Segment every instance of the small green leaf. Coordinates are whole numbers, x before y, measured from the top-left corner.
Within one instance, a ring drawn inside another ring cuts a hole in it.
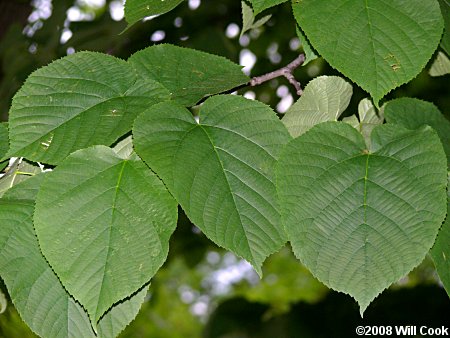
[[[298,25],[296,27],[296,32],[299,39],[301,43],[301,45],[305,54],[305,60],[303,64],[303,66],[307,65],[310,61],[312,61],[318,58],[318,56],[307,39],[305,35]]]
[[[430,75],[435,77],[450,74],[450,60],[447,56],[447,55],[440,51],[439,51],[429,71]]]
[[[113,148],[113,149],[117,154],[119,157],[124,158],[130,158],[134,152],[133,144],[132,139],[132,135],[130,135],[125,138],[119,141]]]
[[[125,5],[125,18],[128,23],[128,27],[132,26],[132,25],[146,17],[151,16],[163,14],[169,12],[185,0],[126,0]]]
[[[383,124],[384,120],[384,108],[380,110],[378,115],[376,109],[370,100],[366,98],[366,99],[361,100],[358,106],[358,118],[354,115],[344,118],[343,121],[351,125],[360,132],[363,136],[366,144],[369,150],[371,149],[371,139],[370,137],[373,129],[377,126]]]
[[[174,100],[184,105],[189,106],[193,105],[205,96],[222,92],[248,82],[249,78],[241,71],[242,67],[222,57],[191,49],[165,44],[161,44],[144,49],[134,54],[129,58],[129,62],[134,66],[139,74],[145,78],[149,78],[159,82],[171,91]]]
[[[435,265],[437,271],[447,293],[450,296],[450,232],[450,189],[448,192],[448,199],[447,216],[446,220],[442,226],[440,230],[435,243],[433,247],[430,251],[431,256]],[[450,185],[450,171],[449,173],[449,187]]]
[[[440,41],[444,24],[437,0],[369,0],[363,1],[335,0],[331,1],[315,0],[293,1],[294,13],[299,25],[303,30],[311,43],[321,56],[334,67],[360,86],[372,96],[377,107],[380,99],[391,90],[411,80],[424,68]]]
[[[104,146],[95,146],[73,153],[47,176],[37,196],[34,220],[36,231],[42,252],[56,273],[66,289],[86,310],[94,328],[101,317],[112,305],[129,296],[149,281],[161,266],[167,257],[169,239],[176,226],[177,212],[176,203],[167,191],[161,181],[138,159],[122,159],[111,149]]]
[[[274,178],[274,167],[282,146],[290,139],[288,132],[272,110],[264,104],[237,96],[215,96],[205,101],[200,110],[200,122],[196,122],[189,110],[175,103],[159,104],[140,115],[136,121],[133,132],[136,151],[144,160],[163,180],[193,223],[199,227],[212,241],[249,261],[260,275],[262,263],[268,255],[278,250],[285,242],[285,234],[280,222]]]
[[[289,0],[249,0],[252,5],[255,15],[256,15],[260,13],[264,10],[271,7],[278,5],[287,1]]]
[[[382,125],[374,128],[371,137],[373,151],[369,152],[361,134],[350,125],[340,122],[326,122],[314,127],[306,133],[290,142],[281,155],[277,172],[277,189],[279,194],[283,221],[295,254],[318,279],[331,288],[349,294],[359,302],[361,314],[379,293],[405,275],[421,262],[433,244],[446,213],[447,168],[445,154],[437,134],[429,127],[411,131],[395,125]]]
[[[38,243],[33,227],[32,216],[34,209],[34,200],[44,175],[35,176],[9,190],[0,201],[0,274],[5,282],[13,302],[21,317],[34,332],[42,337],[51,338],[81,337],[86,338],[111,338],[117,336],[137,314],[146,294],[146,288],[122,303],[113,306],[98,323],[98,336],[94,334],[87,315],[81,306],[70,297],[42,255]]]
[[[30,75],[23,86],[14,96],[10,112],[9,128],[10,144],[9,156],[23,156],[30,160],[53,164],[57,164],[73,151],[92,145],[99,144],[110,145],[121,136],[129,132],[136,116],[150,105],[170,98],[168,91],[159,84],[151,80],[138,77],[133,69],[127,62],[108,55],[90,52],[80,52],[60,59],[38,70]]]
[[[349,104],[352,94],[352,86],[342,78],[334,76],[320,76],[309,82],[302,95],[297,102],[292,105],[286,113],[282,120],[292,136],[296,137],[302,134],[316,124],[327,121],[336,121]]]
[[[450,166],[450,123],[434,104],[414,98],[399,98],[386,103],[385,110],[385,116],[388,123],[397,124],[409,129],[417,129],[424,125],[429,125],[438,133],[448,158],[448,163]]]
[[[258,28],[265,24],[271,17],[271,15],[268,15],[263,17],[255,22],[255,15],[251,7],[247,5],[246,1],[241,1],[242,15],[242,22],[243,22],[241,31],[240,36],[241,36],[249,30]]]

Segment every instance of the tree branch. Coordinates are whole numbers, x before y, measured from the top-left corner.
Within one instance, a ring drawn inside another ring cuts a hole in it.
[[[295,78],[293,74],[293,71],[304,63],[305,59],[304,54],[300,54],[298,57],[286,66],[272,72],[259,76],[252,78],[249,84],[253,87],[261,84],[265,82],[273,79],[277,77],[284,76],[295,88],[298,95],[301,96],[303,92],[301,85]]]
[[[269,73],[260,76],[254,77],[247,83],[245,83],[220,93],[218,94],[230,94],[238,90],[249,86],[253,87],[278,77],[283,76],[292,84],[295,89],[297,94],[301,96],[303,92],[300,82],[296,80],[294,74],[293,76],[293,71],[304,63],[305,59],[305,54],[300,54],[299,56],[287,65],[279,69]],[[207,95],[194,105],[198,105],[204,102],[205,100],[214,95]]]

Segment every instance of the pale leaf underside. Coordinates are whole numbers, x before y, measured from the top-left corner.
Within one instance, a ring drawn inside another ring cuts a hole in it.
[[[317,126],[288,144],[280,159],[277,175],[277,186],[282,207],[282,218],[295,254],[318,279],[333,289],[350,294],[358,301],[362,313],[374,298],[384,289],[402,277],[420,263],[433,244],[446,212],[446,162],[445,155],[437,135],[428,127],[415,131],[409,131],[398,126],[385,125],[376,127],[372,133],[372,151],[368,152],[362,135],[349,125],[339,122],[327,122]]]

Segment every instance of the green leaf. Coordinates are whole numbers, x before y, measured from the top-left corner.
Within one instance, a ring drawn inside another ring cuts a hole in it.
[[[241,36],[246,32],[249,30],[258,28],[265,24],[271,17],[271,15],[268,15],[263,17],[255,22],[255,15],[251,7],[247,5],[246,1],[241,1],[242,15],[242,19],[243,23],[240,35]]]
[[[170,102],[159,104],[151,108],[138,117],[133,130],[135,150],[144,160],[163,180],[193,223],[201,229],[211,240],[250,262],[261,275],[261,264],[268,255],[278,250],[285,242],[285,234],[280,222],[274,178],[274,168],[280,149],[290,138],[288,132],[270,108],[259,102],[232,95],[224,96],[211,97],[202,106],[200,112],[200,122],[197,123],[190,112],[182,106]]]
[[[28,180],[32,176],[41,172],[41,169],[37,166],[21,158],[15,158],[11,165],[8,169],[6,173],[0,179],[0,197],[9,189],[15,185],[23,181]]]
[[[36,231],[42,252],[56,273],[66,289],[86,310],[94,328],[101,317],[112,305],[129,296],[149,281],[161,266],[167,257],[169,239],[176,226],[177,214],[177,204],[167,191],[161,181],[138,159],[122,159],[111,149],[104,146],[95,146],[73,153],[52,172],[48,174],[37,196],[34,220]]]
[[[444,29],[444,33],[442,37],[440,46],[441,46],[443,50],[448,54],[446,55],[450,55],[450,1],[448,0],[439,0],[445,27]]]
[[[138,78],[134,70],[127,62],[108,55],[90,52],[80,52],[60,59],[38,70],[29,76],[22,88],[14,96],[10,113],[9,127],[10,145],[9,156],[22,156],[33,161],[53,164],[57,164],[73,151],[95,144],[110,145],[121,136],[129,132],[136,116],[150,105],[170,98],[168,91],[159,84],[149,79]]]
[[[161,44],[144,49],[134,54],[129,58],[129,62],[134,66],[139,74],[145,78],[149,78],[159,82],[171,91],[174,100],[184,105],[189,106],[193,105],[205,96],[222,92],[248,82],[249,78],[242,73],[241,67],[224,58],[195,50],[166,44]]]
[[[315,125],[321,122],[330,121],[336,121],[349,104],[352,94],[352,86],[342,78],[334,76],[320,76],[309,82],[299,100],[289,108],[282,120],[292,136],[296,137],[302,134]]]
[[[259,14],[260,13],[264,10],[271,7],[278,5],[287,1],[288,0],[249,0],[252,5],[255,15]]]
[[[281,155],[277,172],[277,187],[280,199],[283,222],[295,254],[318,279],[331,288],[349,294],[357,300],[362,314],[373,299],[384,289],[405,275],[421,262],[433,244],[446,213],[447,166],[444,151],[436,133],[428,126],[412,132],[399,126],[385,125],[376,127],[371,134],[373,152],[369,152],[361,134],[349,125],[341,122],[326,122],[314,127],[306,133],[290,142]]]
[[[0,274],[4,280],[13,302],[21,317],[34,332],[42,337],[51,338],[56,337],[60,338],[71,337],[95,338],[87,315],[79,304],[73,300],[64,289],[57,277],[41,254],[33,227],[32,216],[34,209],[34,200],[44,175],[40,174],[12,188],[0,201]],[[112,307],[98,323],[98,337],[116,337],[137,314],[146,294],[145,288],[129,299]]]
[[[307,39],[304,33],[298,25],[296,27],[296,33],[301,43],[301,45],[305,54],[305,60],[302,66],[306,66],[309,62],[314,60],[318,58],[318,56]]]
[[[380,99],[391,90],[413,79],[426,65],[439,43],[443,28],[443,21],[437,0],[370,0],[362,1],[336,0],[332,1],[314,0],[306,0],[298,1],[294,0],[293,9],[299,25],[303,30],[314,47],[330,64],[371,94],[377,107]]]
[[[163,14],[169,12],[183,2],[183,0],[126,0],[125,7],[125,18],[128,23],[128,27],[132,26],[132,25],[146,17],[151,16]]]
[[[429,74],[434,77],[439,76],[450,74],[450,60],[443,52],[439,51],[429,71]]]
[[[377,126],[383,124],[384,120],[384,108],[380,110],[378,115],[376,109],[370,100],[366,98],[366,99],[361,100],[358,106],[358,118],[354,115],[344,118],[343,121],[351,125],[360,132],[363,136],[368,149],[371,149],[371,139],[370,137],[373,129]]]
[[[424,125],[429,125],[438,133],[448,158],[448,165],[450,165],[450,123],[434,104],[414,98],[399,98],[386,103],[385,112],[385,116],[388,123],[400,125],[409,129],[416,129]]]
[[[433,247],[430,251],[431,256],[435,265],[437,271],[447,293],[450,296],[450,232],[450,189],[448,192],[447,216],[446,220],[442,226],[439,232],[435,243]],[[450,171],[449,173],[449,187],[450,185]]]

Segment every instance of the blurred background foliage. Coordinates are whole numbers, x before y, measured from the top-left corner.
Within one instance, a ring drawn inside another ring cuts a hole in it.
[[[445,323],[450,312],[450,301],[441,286],[431,262],[428,258],[416,269],[377,298],[361,320],[357,305],[350,297],[329,290],[319,282],[296,260],[288,246],[268,258],[263,268],[264,276],[261,281],[248,263],[217,247],[198,231],[180,210],[179,225],[171,241],[169,259],[152,281],[149,293],[136,320],[120,335],[124,338],[139,337],[165,338],[200,337],[242,338],[251,337],[352,337],[356,325],[417,325],[439,326]],[[0,121],[7,121],[9,107],[13,96],[30,73],[58,58],[82,50],[98,51],[126,59],[136,51],[157,43],[170,43],[197,49],[224,56],[242,65],[251,76],[260,75],[284,66],[295,58],[302,49],[288,2],[268,10],[258,16],[272,15],[271,19],[262,27],[248,31],[240,37],[241,17],[241,5],[239,0],[188,0],[167,14],[147,19],[125,31],[122,0],[86,0],[0,0]],[[449,75],[435,78],[428,75],[430,63],[413,81],[391,92],[385,99],[404,96],[415,97],[433,102],[446,116],[450,118],[450,96]],[[257,87],[240,89],[239,94],[265,102],[282,114],[298,97],[283,77]],[[4,313],[0,314],[0,337],[13,338],[34,337],[11,305],[6,289],[0,279],[0,289],[9,303]],[[312,78],[323,74],[341,75],[320,58],[296,70],[295,74],[304,87]],[[353,84],[354,95],[345,115],[356,113],[359,101],[369,95]]]

